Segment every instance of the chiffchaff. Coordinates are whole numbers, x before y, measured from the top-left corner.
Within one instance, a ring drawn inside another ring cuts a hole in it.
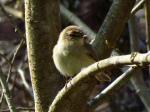
[[[63,76],[68,77],[72,77],[76,75],[78,73],[84,68],[95,62],[96,62],[96,56],[93,50],[92,49],[91,45],[87,43],[87,37],[79,27],[77,26],[72,25],[67,27],[61,32],[57,43],[54,47],[53,52],[53,57],[54,63],[56,67],[60,72]]]

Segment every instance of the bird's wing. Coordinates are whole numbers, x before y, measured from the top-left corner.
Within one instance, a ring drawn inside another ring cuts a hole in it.
[[[89,56],[96,61],[98,61],[98,57],[95,52],[92,46],[92,45],[85,41],[85,45],[84,43],[87,53],[88,57]],[[95,75],[95,76],[98,81],[103,82],[110,82],[111,80],[110,76],[106,73],[104,72],[102,72]]]

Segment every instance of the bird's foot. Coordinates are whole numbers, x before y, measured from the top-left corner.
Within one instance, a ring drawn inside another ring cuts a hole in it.
[[[70,78],[66,77],[66,79],[65,88],[69,87],[66,85],[70,84],[72,86],[71,82],[72,78],[73,77],[68,77]]]

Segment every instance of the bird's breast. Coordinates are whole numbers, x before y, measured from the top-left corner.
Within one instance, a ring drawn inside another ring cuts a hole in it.
[[[72,51],[69,50],[60,48],[58,46],[54,48],[55,50],[53,52],[53,56],[54,62],[56,66],[56,68],[60,71],[62,75],[66,76],[71,77],[75,75],[79,72],[80,72],[81,69],[95,62],[94,61],[94,60],[90,58],[85,54],[83,54],[85,53],[79,50],[81,49],[77,49],[77,51],[73,50],[74,51],[70,50]]]

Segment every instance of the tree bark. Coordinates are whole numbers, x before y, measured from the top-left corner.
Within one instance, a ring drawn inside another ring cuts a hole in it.
[[[54,97],[60,88],[59,87],[60,82],[61,82],[58,74],[55,69],[52,58],[52,49],[54,45],[56,42],[59,32],[60,27],[59,10],[59,0],[25,0],[25,17],[26,33],[27,49],[28,53],[29,65],[32,82],[33,89],[34,93],[35,109],[36,112],[47,112],[49,106],[54,98]]]

